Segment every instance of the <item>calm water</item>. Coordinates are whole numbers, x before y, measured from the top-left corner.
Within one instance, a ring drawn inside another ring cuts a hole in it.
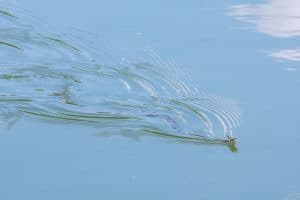
[[[2,1],[0,3],[0,77],[0,199],[7,199],[300,199],[300,163],[298,156],[300,139],[298,126],[300,74],[300,2],[296,0],[244,1],[192,1],[188,2],[172,1],[160,1],[142,2],[133,0],[108,2],[91,0],[83,2],[63,1]]]

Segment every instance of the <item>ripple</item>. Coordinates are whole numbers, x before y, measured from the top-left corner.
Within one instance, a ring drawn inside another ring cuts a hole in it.
[[[103,64],[97,58],[96,50],[76,39],[72,41],[72,37],[46,32],[42,29],[25,24],[17,14],[0,10],[0,19],[5,18],[7,23],[0,24],[0,57],[6,58],[0,60],[0,120],[5,123],[11,124],[19,119],[28,117],[38,119],[45,122],[66,123],[97,127],[101,129],[118,130],[121,134],[122,130],[134,130],[149,134],[181,140],[226,144],[235,152],[233,129],[239,126],[240,114],[237,103],[229,99],[205,94],[200,95],[199,88],[186,77],[182,75],[174,65],[164,61],[151,49],[144,49],[151,61],[117,63],[109,65]]]

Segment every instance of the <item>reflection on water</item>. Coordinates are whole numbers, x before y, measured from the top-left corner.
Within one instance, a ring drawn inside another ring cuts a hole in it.
[[[276,51],[273,52],[269,55],[275,58],[284,59],[294,61],[300,61],[300,48],[296,48],[298,49],[288,49]]]
[[[300,193],[292,193],[288,195],[283,199],[286,200],[300,200]]]
[[[259,4],[245,4],[241,5],[233,6],[230,13],[231,15],[236,17],[241,20],[249,22],[255,25],[255,28],[259,31],[275,37],[294,37],[300,35],[300,1],[296,0],[270,0],[265,3]]]
[[[274,37],[285,38],[292,38],[300,36],[300,0],[270,0],[265,3],[257,4],[244,4],[240,5],[232,6],[229,14],[240,20],[245,21],[254,25],[255,29],[258,31]],[[297,48],[278,50],[272,52],[269,55],[276,58],[284,59],[294,61],[300,61],[300,51],[298,47]]]
[[[98,127],[105,132],[140,132],[186,140],[229,144],[231,151],[236,151],[234,146],[235,140],[231,130],[239,125],[240,114],[236,102],[224,98],[202,94],[198,91],[197,86],[184,77],[171,65],[161,60],[157,54],[150,49],[144,51],[151,57],[151,61],[117,63],[113,65],[107,65],[101,64],[93,50],[80,41],[69,37],[42,31],[38,28],[22,23],[22,18],[5,9],[0,9],[0,40],[0,115],[2,123],[11,126],[19,119],[25,117],[31,117],[49,121],[86,125]]]

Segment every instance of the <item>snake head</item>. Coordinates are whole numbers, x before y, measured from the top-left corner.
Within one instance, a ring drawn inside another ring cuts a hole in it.
[[[226,143],[229,148],[232,152],[237,152],[238,150],[235,145],[237,140],[238,139],[233,137],[227,136],[227,138]]]

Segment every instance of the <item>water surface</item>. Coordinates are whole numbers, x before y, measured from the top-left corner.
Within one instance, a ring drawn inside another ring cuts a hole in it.
[[[299,92],[299,3],[295,1],[234,1],[220,2],[214,1],[168,2],[152,1],[100,2],[91,0],[83,3],[65,0],[44,2],[30,1],[2,1],[0,9],[0,101],[1,139],[0,196],[4,199],[83,199],[237,199],[299,199],[300,186],[299,179],[300,162],[297,158],[300,138],[298,132]],[[232,153],[223,141],[236,137],[238,152]]]

